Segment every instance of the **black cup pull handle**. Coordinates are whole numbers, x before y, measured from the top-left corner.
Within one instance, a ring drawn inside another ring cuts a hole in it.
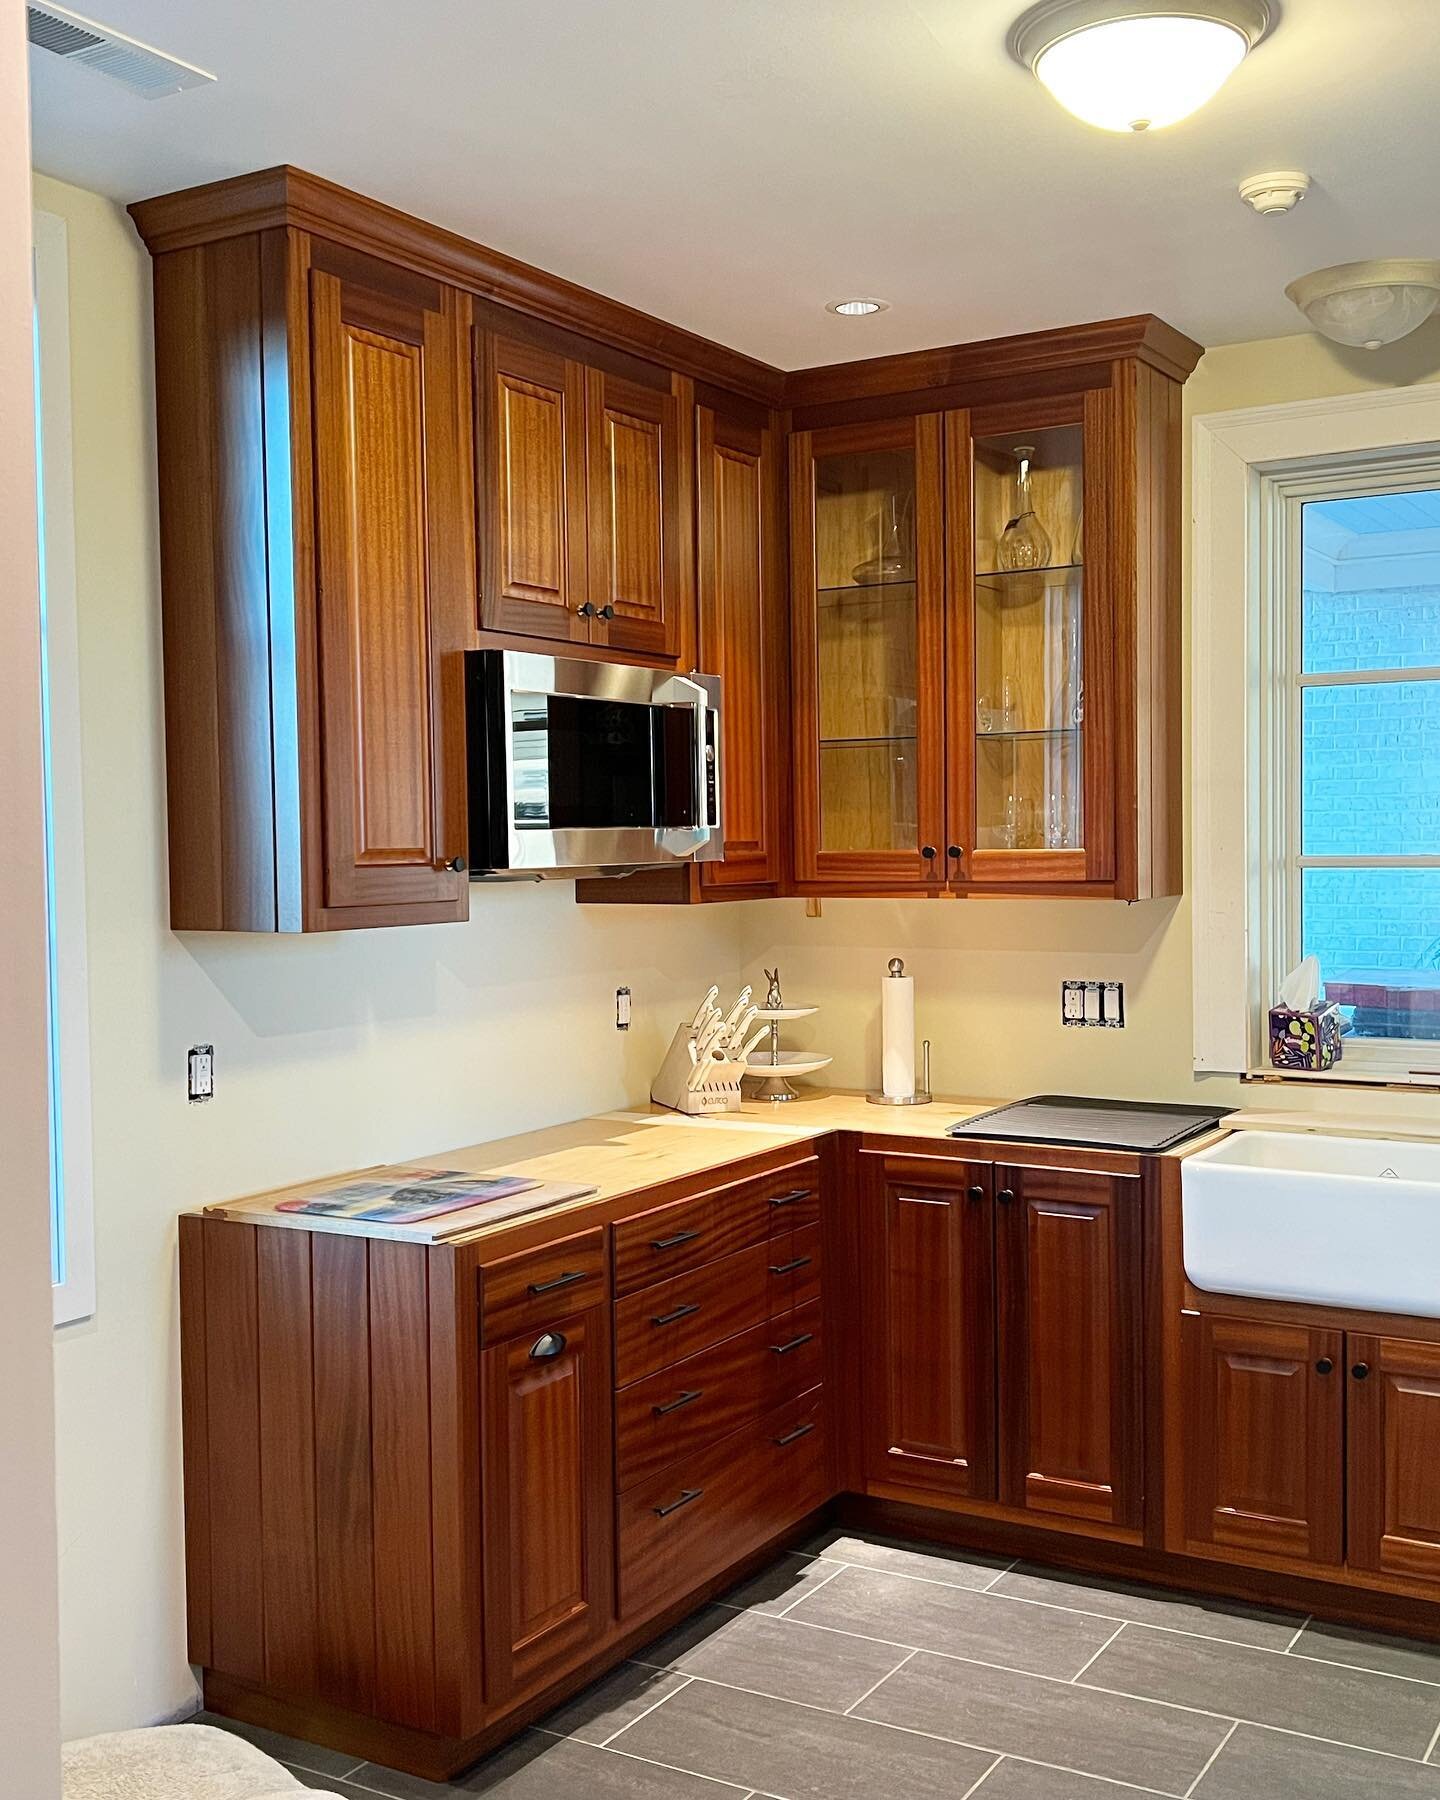
[[[655,1515],[662,1518],[667,1516],[701,1497],[704,1490],[700,1489],[683,1490],[678,1498],[667,1504],[653,1508]]]
[[[563,1353],[567,1345],[567,1340],[562,1332],[548,1332],[541,1335],[534,1343],[529,1354],[532,1359],[539,1360],[553,1359]]]
[[[1320,1357],[1315,1364],[1315,1371],[1318,1375],[1327,1376],[1332,1373],[1334,1366],[1333,1360],[1328,1357]]]
[[[683,1392],[670,1401],[653,1406],[652,1412],[655,1417],[662,1417],[700,1400],[703,1396],[703,1390],[690,1390]]]
[[[677,1321],[699,1312],[700,1308],[699,1303],[684,1303],[665,1314],[652,1317],[652,1326],[661,1327]]]
[[[684,1230],[669,1237],[658,1240],[652,1240],[650,1246],[653,1252],[662,1252],[695,1240],[701,1235],[697,1229]]]
[[[812,1192],[811,1188],[799,1188],[780,1195],[772,1196],[769,1201],[771,1207],[782,1207],[810,1197]]]
[[[567,1271],[552,1280],[529,1284],[528,1291],[531,1295],[540,1295],[570,1286],[588,1278],[585,1271]]]
[[[769,1272],[773,1275],[781,1275],[792,1272],[810,1265],[812,1258],[808,1256],[800,1256],[779,1265],[769,1265]]]
[[[771,1441],[778,1447],[784,1447],[812,1433],[816,1428],[815,1422],[811,1421],[797,1427],[785,1434]]]
[[[799,1335],[783,1344],[771,1345],[772,1352],[778,1355],[785,1355],[801,1347],[813,1339],[815,1333],[807,1332]]]

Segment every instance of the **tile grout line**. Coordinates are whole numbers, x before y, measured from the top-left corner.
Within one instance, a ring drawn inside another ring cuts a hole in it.
[[[608,1752],[625,1759],[660,1768],[731,1789],[739,1793],[743,1800],[752,1800],[757,1790],[746,1790],[740,1784],[721,1777],[658,1760],[614,1745],[611,1739],[600,1745],[586,1740],[573,1738],[544,1726],[534,1726],[527,1729],[553,1739],[557,1742],[576,1744],[585,1748]],[[385,1800],[395,1800],[392,1795]]]
[[[974,1784],[961,1796],[959,1800],[973,1800],[973,1797],[1005,1759],[1004,1754],[996,1755],[994,1760]]]
[[[984,1593],[989,1593],[994,1589],[997,1583],[1017,1567],[1020,1559],[1016,1558],[995,1573],[990,1582],[986,1583],[984,1587],[976,1591]]]
[[[919,1651],[912,1649],[895,1666],[884,1674],[844,1709],[843,1716],[851,1716],[855,1708],[871,1697],[890,1677],[906,1666]]]
[[[1285,1648],[1285,1654],[1290,1654],[1313,1619],[1314,1614],[1306,1616],[1292,1636]]]
[[[1422,1761],[1429,1765],[1437,1745],[1440,1741],[1440,1723],[1437,1724]]]
[[[1071,1685],[1078,1684],[1081,1677],[1092,1665],[1116,1640],[1127,1627],[1127,1622],[1122,1622],[1106,1641],[1097,1648],[1070,1680]]]
[[[637,1724],[676,1694],[682,1692],[694,1678],[677,1670],[670,1671],[680,1677],[678,1685],[668,1690],[638,1714],[604,1739],[598,1747],[607,1748],[621,1735],[633,1725]]]
[[[799,1604],[821,1590],[851,1565],[839,1563],[832,1571],[813,1587],[797,1595],[778,1611],[766,1615],[775,1618],[783,1618],[787,1616],[791,1608]],[[755,1609],[742,1608],[743,1612]]]
[[[1232,1739],[1239,1726],[1239,1720],[1233,1722],[1215,1749],[1185,1791],[1185,1800],[1191,1800],[1201,1781]]]

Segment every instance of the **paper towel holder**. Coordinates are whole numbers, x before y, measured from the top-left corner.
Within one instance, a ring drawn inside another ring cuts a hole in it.
[[[909,1096],[892,1097],[880,1092],[871,1092],[866,1095],[870,1104],[893,1106],[908,1106],[928,1104],[932,1099],[930,1088],[930,1039],[922,1040],[922,1061],[921,1086]],[[897,978],[903,975],[903,961],[899,958],[892,958],[888,965],[889,977]]]

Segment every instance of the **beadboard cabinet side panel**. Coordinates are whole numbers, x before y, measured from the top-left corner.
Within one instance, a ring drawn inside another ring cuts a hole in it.
[[[181,1228],[188,1609],[192,1654],[205,1669],[288,1699],[326,1703],[421,1731],[475,1730],[479,1708],[478,1593],[469,1577],[479,1549],[465,1506],[478,1478],[474,1436],[460,1416],[476,1399],[457,1360],[462,1314],[448,1277],[431,1292],[432,1266],[426,1246],[189,1218]]]

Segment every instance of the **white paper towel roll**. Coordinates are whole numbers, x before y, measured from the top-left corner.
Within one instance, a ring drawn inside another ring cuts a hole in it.
[[[904,1099],[915,1092],[914,978],[893,971],[882,982],[882,1091],[887,1099]],[[903,964],[896,958],[891,965],[892,971],[903,970]]]

